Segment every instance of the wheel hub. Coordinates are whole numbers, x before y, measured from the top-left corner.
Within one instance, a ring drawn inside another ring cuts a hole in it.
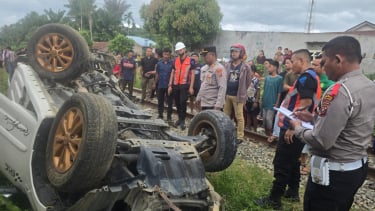
[[[66,112],[60,120],[55,136],[54,140],[53,149],[53,162],[54,166],[58,172],[63,173],[67,171],[71,168],[73,164],[76,159],[80,149],[84,127],[83,122],[84,124],[83,116],[82,112],[77,108],[73,107]]]
[[[72,64],[75,52],[72,44],[68,38],[60,34],[56,33],[47,34],[40,38],[36,46],[36,55],[37,61],[41,67],[50,72],[61,72],[69,68]]]

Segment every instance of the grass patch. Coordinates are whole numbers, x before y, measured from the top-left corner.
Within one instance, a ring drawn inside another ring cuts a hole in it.
[[[0,92],[4,94],[6,93],[8,86],[8,73],[6,72],[4,68],[0,68]]]
[[[12,195],[10,198],[7,198],[2,195],[0,195],[0,210],[3,211],[4,210],[9,211],[19,211],[23,210],[21,209],[14,203]],[[0,173],[0,187],[12,187],[11,183]]]
[[[213,185],[215,189],[225,200],[225,209],[228,210],[244,211],[265,210],[254,204],[254,200],[260,197],[267,195],[272,185],[273,177],[271,173],[269,173],[265,170],[254,165],[249,165],[245,160],[236,159],[232,165],[227,169],[221,172],[213,173],[207,173],[208,178]],[[283,209],[292,211],[303,210],[302,202],[298,203],[293,203],[283,199]]]
[[[14,205],[13,204],[10,200],[0,195],[0,210],[13,211],[20,211],[22,210],[18,207]]]
[[[134,87],[140,89],[142,88],[141,84],[142,82],[141,75],[139,71],[140,67],[138,67],[136,71],[135,78]]]

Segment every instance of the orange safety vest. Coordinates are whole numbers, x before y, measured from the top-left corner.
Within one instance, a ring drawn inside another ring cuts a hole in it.
[[[190,73],[189,68],[190,70],[189,66],[191,65],[191,60],[189,56],[187,56],[183,61],[183,63],[181,63],[181,59],[179,57],[175,59],[175,75],[173,83],[175,85],[188,84],[189,80],[190,80],[189,73]]]
[[[289,110],[294,112],[300,105],[300,96],[298,92],[296,87],[297,81],[295,81],[294,84],[289,90],[287,95],[283,101],[281,105],[283,107],[288,109]],[[317,88],[313,98],[313,104],[307,109],[311,112],[315,111],[316,108],[318,104],[322,94],[322,90],[320,86],[320,79],[318,75],[315,71],[314,71],[310,69],[306,71],[308,73],[316,80],[317,84]],[[278,125],[280,128],[287,129],[289,126],[289,119],[285,118],[285,114],[284,116],[281,112],[278,112]]]

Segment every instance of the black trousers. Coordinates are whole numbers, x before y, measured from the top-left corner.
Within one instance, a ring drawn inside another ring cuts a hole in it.
[[[187,84],[183,84],[185,85],[173,85],[172,87],[172,91],[173,97],[175,101],[176,106],[178,115],[178,119],[183,122],[185,121],[186,115],[187,105],[187,101],[189,93],[188,94],[189,85]]]
[[[128,87],[129,97],[132,97],[133,95],[133,80],[130,80],[120,79],[120,82],[119,80],[121,90],[124,92],[126,88],[127,85]]]
[[[158,112],[159,116],[163,116],[164,110],[164,103],[166,99],[167,101],[168,106],[167,111],[167,119],[170,120],[171,118],[173,106],[173,99],[172,95],[168,96],[168,88],[158,88],[157,90],[158,108]]]
[[[349,211],[352,205],[354,198],[355,194],[365,181],[367,175],[368,169],[368,163],[364,163],[362,167],[358,169],[350,171],[330,171],[329,174],[330,186],[323,186],[313,183],[310,174],[307,184],[304,197],[304,211]]]
[[[298,193],[299,186],[301,174],[300,176],[300,163],[299,158],[303,148],[304,144],[300,140],[293,136],[293,144],[286,144],[284,137],[286,130],[281,128],[280,132],[279,139],[274,159],[273,163],[274,165],[274,177],[273,186],[271,192],[271,197],[277,199],[281,197],[284,193],[287,185],[291,191]]]

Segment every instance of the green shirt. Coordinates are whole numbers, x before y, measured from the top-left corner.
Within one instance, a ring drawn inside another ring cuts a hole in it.
[[[320,85],[323,93],[324,91],[325,93],[325,90],[329,88],[329,87],[335,83],[334,81],[330,80],[329,80],[327,75],[323,73],[323,74],[320,75]]]
[[[283,90],[283,81],[282,77],[278,75],[274,77],[268,75],[265,80],[264,84],[264,88],[262,102],[263,109],[272,110],[276,103],[278,96]]]

